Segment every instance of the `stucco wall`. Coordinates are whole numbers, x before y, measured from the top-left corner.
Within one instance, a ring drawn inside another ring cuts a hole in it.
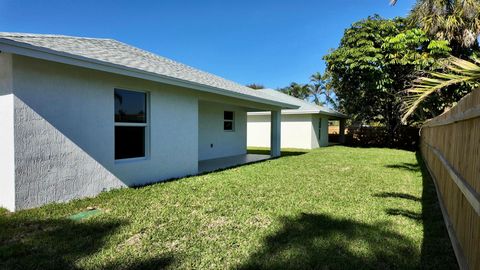
[[[270,147],[270,115],[247,115],[247,147]],[[283,136],[283,134],[280,135]]]
[[[196,173],[198,164],[198,99],[190,90],[81,68],[18,56],[14,56],[13,65],[14,74],[15,118],[16,205],[19,209],[33,207],[50,202],[95,195],[104,190],[125,186],[139,185],[164,179]],[[148,91],[150,98],[150,144],[147,158],[143,160],[120,162],[114,160],[114,88]]]
[[[312,133],[312,119],[311,115],[282,115],[281,143],[282,147],[287,148],[294,148],[311,149],[312,147],[311,143]]]
[[[283,114],[281,122],[281,148],[289,148],[312,149],[312,135],[313,131],[312,120],[312,115],[287,115]],[[247,134],[247,145],[253,147],[270,147],[270,115],[248,115]]]
[[[322,146],[328,146],[328,118],[319,115],[305,114],[282,114],[281,135],[281,148],[289,148],[312,149]],[[270,115],[247,115],[247,145],[250,147],[270,147]],[[322,128],[320,132],[319,125],[320,119],[322,119]]]
[[[199,104],[199,128],[198,132],[199,136],[199,160],[205,160],[228,156],[244,154],[246,153],[246,113],[245,109],[241,107],[212,102],[201,101]],[[224,111],[234,111],[235,125],[233,131],[224,131]]]
[[[15,211],[15,194],[14,171],[14,109],[13,105],[14,99],[12,90],[13,88],[12,63],[12,57],[10,54],[0,53],[0,206],[12,211]]]

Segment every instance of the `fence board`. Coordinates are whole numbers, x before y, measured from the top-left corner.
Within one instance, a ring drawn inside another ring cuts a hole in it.
[[[425,123],[421,130],[421,153],[436,185],[439,199],[441,204],[444,209],[447,226],[449,226],[451,239],[456,251],[457,258],[462,269],[480,269],[480,90],[475,90],[464,98],[455,106],[443,114]]]

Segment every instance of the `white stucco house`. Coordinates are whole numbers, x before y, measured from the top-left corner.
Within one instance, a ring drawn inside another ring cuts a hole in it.
[[[247,112],[268,111],[273,115],[271,126],[271,156],[280,156],[280,109],[299,107],[287,101],[278,101],[270,95],[252,90],[236,83],[111,39],[84,38],[67,36],[12,33],[0,33],[0,206],[12,211],[94,195],[113,188],[136,186],[172,178],[184,176],[260,158],[246,155]]]
[[[313,149],[324,146],[328,146],[328,120],[338,120],[340,123],[340,142],[344,142],[345,122],[347,116],[334,110],[302,100],[272,89],[259,89],[258,92],[269,96],[275,100],[297,105],[298,109],[285,109],[281,111],[281,148]],[[247,112],[247,145],[250,147],[270,147],[270,143],[271,113],[266,111],[261,112]]]

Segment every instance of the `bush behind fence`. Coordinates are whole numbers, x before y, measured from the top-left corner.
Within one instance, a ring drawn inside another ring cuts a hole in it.
[[[345,136],[345,144],[350,146],[361,147],[385,147],[409,150],[417,150],[419,143],[419,129],[414,127],[405,126],[401,126],[392,133],[386,127],[363,127],[355,128],[349,127],[348,132]],[[339,136],[338,134],[329,134],[329,142],[338,142]]]

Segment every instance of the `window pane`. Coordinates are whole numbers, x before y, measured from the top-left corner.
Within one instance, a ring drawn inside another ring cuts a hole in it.
[[[229,131],[233,130],[233,122],[231,121],[224,121],[224,130],[228,130]]]
[[[233,120],[233,115],[234,115],[232,111],[224,111],[224,120]]]
[[[145,127],[133,127],[115,126],[115,159],[121,159],[141,157],[145,157]]]
[[[118,122],[143,123],[146,123],[146,94],[138,92],[122,90],[115,89],[115,121]]]

